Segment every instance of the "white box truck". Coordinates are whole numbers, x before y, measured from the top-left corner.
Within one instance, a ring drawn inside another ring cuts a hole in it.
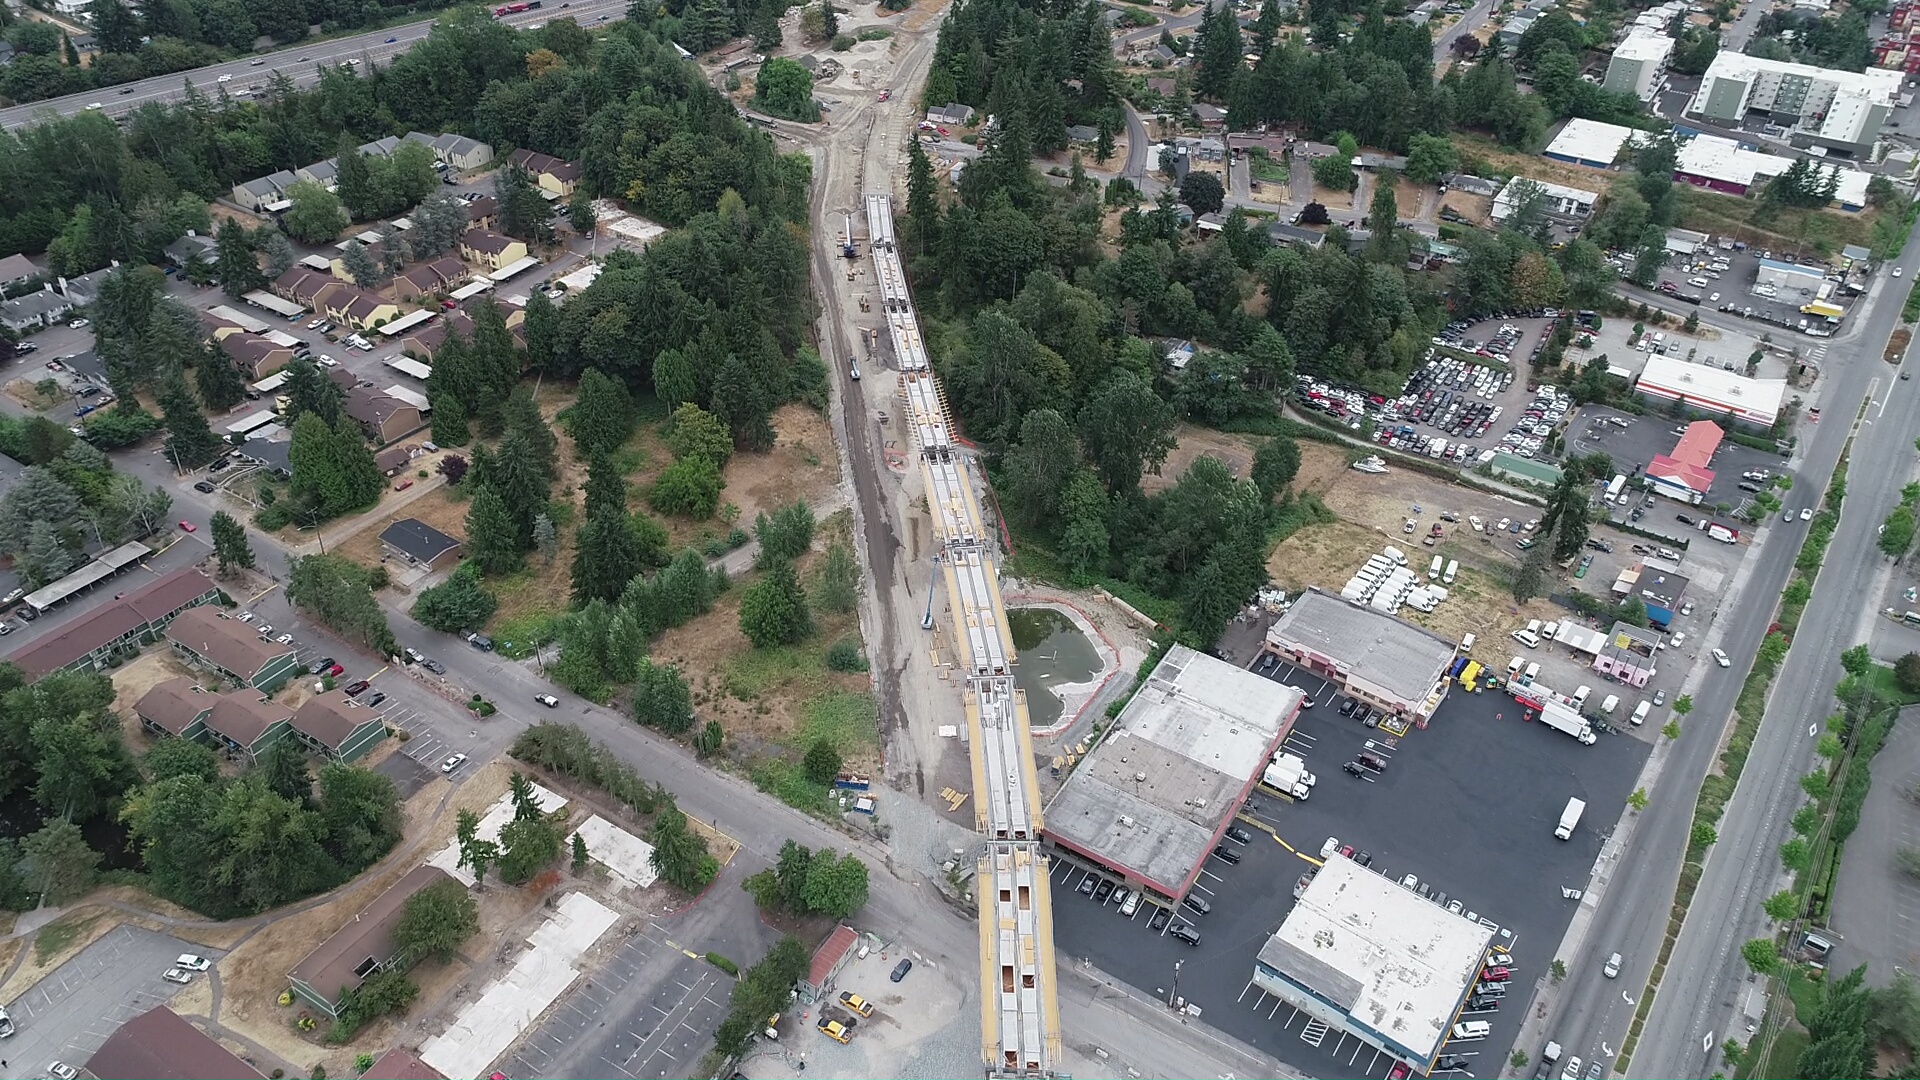
[[[1576,711],[1555,700],[1548,699],[1540,703],[1539,720],[1548,726],[1573,736],[1584,745],[1592,745],[1598,740],[1588,722]]]
[[[1580,798],[1570,798],[1558,821],[1554,834],[1560,840],[1569,840],[1580,820],[1586,804]]]
[[[1306,770],[1303,759],[1293,754],[1282,752],[1274,755],[1272,762],[1264,771],[1263,783],[1300,801],[1309,798],[1311,788],[1317,783],[1317,778]]]

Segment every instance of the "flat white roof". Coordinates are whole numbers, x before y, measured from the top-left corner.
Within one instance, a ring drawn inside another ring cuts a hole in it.
[[[427,397],[417,391],[396,385],[385,388],[382,392],[390,397],[404,402],[413,406],[424,415],[430,411],[430,405]]]
[[[510,263],[491,273],[488,277],[495,282],[505,282],[518,275],[542,265],[541,259],[534,256],[527,256]]]
[[[1544,152],[1547,156],[1559,156],[1583,162],[1598,162],[1609,165],[1617,159],[1621,149],[1634,134],[1634,130],[1625,126],[1577,118],[1568,121]]]
[[[432,369],[430,365],[403,356],[390,359],[385,362],[386,366],[405,375],[425,382],[431,375]]]
[[[1613,56],[1617,58],[1640,61],[1651,61],[1657,64],[1665,60],[1674,48],[1675,40],[1662,34],[1644,33],[1632,33],[1614,49]]]
[[[475,281],[456,290],[449,294],[451,298],[457,302],[462,301],[481,294],[493,288],[493,282],[484,279]]]
[[[1112,731],[1078,764],[1044,813],[1046,837],[1175,896],[1183,895],[1232,814],[1264,768],[1270,750],[1300,706],[1301,693],[1249,671],[1182,646],[1174,646],[1115,720]]]
[[[1324,864],[1280,927],[1260,950],[1258,965],[1346,1011],[1353,1023],[1428,1061],[1437,1054],[1469,986],[1477,977],[1494,930],[1451,913],[1386,877],[1337,856]]]
[[[437,309],[430,308],[416,311],[384,324],[376,329],[384,337],[393,338],[429,321],[439,313]]]
[[[290,318],[301,314],[306,310],[301,305],[284,299],[264,290],[255,290],[245,294],[243,298],[249,303],[282,316]]]
[[[217,305],[208,309],[210,314],[224,321],[234,324],[251,333],[262,333],[269,329],[269,324],[249,314],[227,305]]]
[[[580,291],[588,288],[604,269],[603,264],[591,262],[557,279],[557,284],[563,285],[570,291]]]
[[[272,392],[282,387],[289,380],[286,371],[280,371],[251,385],[253,389],[262,393]]]
[[[1700,93],[1704,94],[1712,80],[1724,77],[1745,83],[1766,73],[1797,76],[1834,85],[1842,92],[1859,95],[1880,104],[1891,105],[1896,104],[1905,75],[1897,70],[1870,68],[1860,73],[1763,58],[1723,49],[1716,55],[1703,79]]]
[[[244,434],[255,430],[273,421],[276,414],[271,409],[267,409],[254,412],[226,425],[223,430],[231,434]]]
[[[277,345],[289,348],[296,349],[306,345],[305,341],[281,330],[273,329],[265,332],[261,336]]]
[[[1598,193],[1556,184],[1529,177],[1514,176],[1506,183],[1495,197],[1490,214],[1497,220],[1504,220],[1510,211],[1512,194],[1516,183],[1524,179],[1538,186],[1547,199],[1576,204],[1591,210],[1599,197]]]
[[[1682,397],[1691,402],[1733,413],[1742,419],[1770,424],[1778,417],[1786,392],[1786,380],[1749,378],[1742,374],[1706,364],[1690,363],[1676,357],[1650,355],[1638,381],[1641,388],[1666,397]]]
[[[1793,164],[1791,159],[1744,148],[1734,140],[1712,135],[1701,134],[1678,146],[1675,170],[1709,179],[1746,186],[1783,173]]]

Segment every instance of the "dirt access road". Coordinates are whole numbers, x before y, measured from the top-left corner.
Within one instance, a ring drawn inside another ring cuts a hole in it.
[[[939,749],[937,737],[916,733],[907,722],[909,698],[915,715],[942,697],[953,716],[961,715],[953,694],[928,693],[935,686],[951,690],[926,670],[920,641],[902,641],[901,625],[916,625],[927,598],[920,577],[925,564],[927,532],[921,511],[909,502],[886,464],[884,438],[875,421],[877,410],[894,408],[892,372],[879,363],[868,363],[865,381],[851,377],[851,360],[865,359],[864,330],[879,325],[877,302],[866,313],[859,310],[858,295],[871,291],[869,260],[844,261],[833,238],[846,213],[864,221],[864,193],[893,193],[904,174],[904,150],[917,118],[913,109],[933,51],[939,18],[928,18],[910,31],[904,21],[895,34],[890,101],[878,102],[876,90],[844,102],[830,116],[829,127],[812,134],[815,169],[813,199],[815,287],[823,302],[818,329],[821,355],[834,373],[833,425],[844,454],[845,479],[854,492],[855,540],[868,576],[860,622],[873,662],[875,696],[889,783],[925,796],[928,764]],[[928,719],[917,727],[930,731],[937,724],[958,721]],[[917,485],[919,477],[909,470],[906,484]]]

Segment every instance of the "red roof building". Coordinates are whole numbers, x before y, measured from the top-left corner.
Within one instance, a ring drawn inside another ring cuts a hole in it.
[[[853,955],[859,935],[848,926],[839,925],[814,954],[805,983],[802,988],[803,995],[815,1001],[826,996],[828,988],[835,976]]]
[[[1723,437],[1723,430],[1715,422],[1702,420],[1689,424],[1671,453],[1655,456],[1647,467],[1646,474],[1655,492],[1682,501],[1697,504],[1705,497],[1714,479],[1714,471],[1709,467]]]

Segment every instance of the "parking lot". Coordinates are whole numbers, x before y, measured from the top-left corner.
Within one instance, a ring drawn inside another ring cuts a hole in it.
[[[1777,338],[1783,329],[1799,334],[1808,326],[1818,324],[1823,320],[1805,315],[1799,309],[1806,300],[1783,293],[1771,297],[1753,293],[1760,259],[1821,265],[1825,259],[1809,253],[1748,248],[1730,251],[1714,247],[1692,255],[1670,254],[1655,278],[1655,290],[1667,296],[1666,308],[1683,318],[1694,306],[1677,298],[1679,294],[1698,295],[1702,301],[1700,307],[1735,315],[1755,323],[1753,333],[1772,332]],[[1849,307],[1851,298],[1837,288],[1833,300],[1842,307]],[[1670,283],[1672,293],[1659,287]]]
[[[1240,814],[1253,842],[1234,846],[1239,864],[1210,857],[1193,892],[1212,907],[1207,915],[1181,914],[1202,932],[1197,946],[1187,946],[1152,925],[1160,909],[1144,904],[1128,919],[1113,901],[1087,900],[1077,890],[1090,868],[1065,856],[1055,860],[1056,940],[1064,961],[1084,959],[1153,997],[1186,999],[1205,1021],[1317,1077],[1387,1076],[1392,1062],[1352,1037],[1329,1033],[1250,984],[1254,957],[1291,908],[1294,887],[1330,837],[1367,855],[1370,869],[1398,878],[1411,874],[1500,928],[1495,938],[1514,953],[1517,966],[1511,991],[1496,1009],[1472,1015],[1494,1024],[1488,1040],[1447,1049],[1468,1058],[1468,1066],[1448,1076],[1498,1076],[1526,1006],[1576,908],[1560,890],[1582,888],[1651,748],[1643,738],[1603,736],[1589,747],[1543,725],[1522,723],[1520,706],[1498,691],[1469,694],[1456,687],[1427,728],[1398,739],[1342,718],[1328,684],[1283,664],[1268,676],[1309,690],[1317,706],[1302,714],[1287,742],[1319,777],[1311,799],[1297,803],[1258,793]],[[1589,809],[1570,842],[1554,840],[1553,827],[1570,796],[1586,800]],[[1388,768],[1350,776],[1341,766],[1364,750],[1381,758]]]
[[[1335,386],[1302,375],[1297,399],[1304,407],[1326,411],[1357,429],[1362,411],[1375,423],[1377,441],[1413,452],[1429,454],[1432,439],[1446,440],[1446,457],[1465,467],[1496,442],[1524,411],[1533,395],[1526,389],[1532,356],[1537,352],[1551,319],[1514,315],[1450,325],[1438,344],[1479,356],[1484,363],[1466,361],[1436,348],[1409,379],[1401,395],[1391,399]]]
[[[1645,325],[1639,338],[1631,341],[1636,320],[1629,318],[1604,319],[1598,330],[1578,330],[1566,354],[1569,362],[1582,367],[1596,358],[1605,357],[1610,366],[1622,368],[1637,377],[1645,368],[1648,357],[1654,353],[1745,374],[1749,357],[1757,350],[1763,353],[1754,373],[1755,378],[1778,379],[1788,376],[1788,363],[1781,354],[1766,349],[1758,336],[1762,328],[1754,327],[1750,333],[1703,326],[1699,335],[1687,335],[1683,330]]]
[[[1686,422],[1664,415],[1638,416],[1598,405],[1581,407],[1569,424],[1566,437],[1570,454],[1606,453],[1611,457],[1616,471],[1638,479],[1655,456],[1671,453]],[[1764,471],[1776,477],[1787,473],[1784,458],[1723,439],[1709,464],[1716,476],[1701,507],[1692,507],[1660,497],[1635,525],[1656,532],[1699,539],[1699,535],[1677,521],[1678,514],[1697,519],[1718,504],[1737,510],[1750,496],[1739,487],[1746,472]],[[1783,495],[1786,506],[1798,505],[1791,490]],[[1624,428],[1613,421],[1617,419],[1626,421]]]
[[[979,970],[970,955],[965,962],[940,966],[906,940],[879,944],[863,939],[868,955],[852,957],[834,978],[826,1001],[793,1009],[781,1021],[778,1045],[763,1042],[739,1070],[755,1080],[805,1080],[809,1077],[858,1078],[872,1077],[939,1078],[977,1074],[980,1068]],[[822,1015],[838,1020],[855,1019],[850,1044],[837,1043],[816,1028]],[[864,998],[874,1008],[871,1016],[855,1017],[840,1002],[840,994],[849,992]],[[890,977],[904,959],[912,964],[897,983]]]
[[[168,1001],[182,988],[160,978],[180,953],[196,953],[217,961],[220,955],[196,944],[125,924],[111,931],[38,981],[30,991],[5,1004],[18,1031],[0,1047],[7,1064],[0,1068],[0,1078],[49,1076],[49,1065],[56,1060],[77,1067],[84,1064],[115,1030],[132,1018]],[[195,981],[208,976],[196,973]]]
[[[639,1078],[689,1075],[712,1044],[712,1033],[727,1012],[732,980],[701,957],[688,955],[655,925],[629,937],[590,977],[581,979],[514,1048],[499,1068],[508,1076],[529,1077],[570,1075]],[[651,986],[651,993],[633,991]]]

